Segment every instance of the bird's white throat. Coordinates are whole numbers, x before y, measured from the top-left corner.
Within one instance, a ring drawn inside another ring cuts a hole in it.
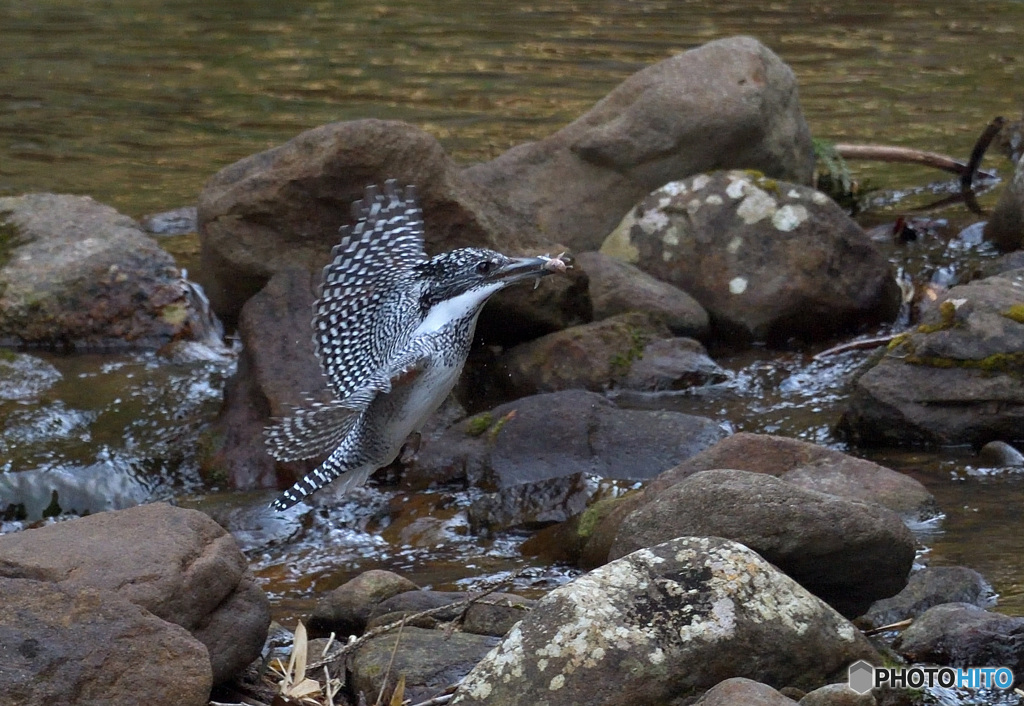
[[[439,301],[431,307],[426,316],[414,332],[413,337],[435,333],[447,325],[461,320],[477,312],[486,300],[493,294],[503,288],[504,282],[497,282],[481,287],[475,288],[449,299]]]

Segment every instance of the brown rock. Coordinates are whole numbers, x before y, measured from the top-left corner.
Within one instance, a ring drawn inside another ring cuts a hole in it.
[[[736,677],[724,680],[710,689],[696,702],[694,706],[793,706],[797,703],[783,695],[768,685],[741,677]]]
[[[378,604],[400,593],[419,590],[418,586],[409,580],[392,572],[383,570],[370,570],[360,574],[320,599],[315,607],[310,624],[310,630],[318,634],[326,634],[333,632],[340,636],[359,635],[365,630],[368,619]]]
[[[1001,251],[1008,252],[1024,247],[1024,156],[1017,161],[1014,175],[1005,187],[985,226],[984,233],[985,238],[996,245]]]
[[[21,706],[50,706],[54,704],[75,704],[79,706],[133,706],[141,702],[199,706],[207,705],[213,681],[206,648],[183,628],[163,620],[112,592],[91,588],[24,579],[0,578],[0,651],[4,657],[0,673],[0,690],[4,703]]]
[[[134,220],[88,197],[41,193],[0,199],[0,239],[8,241],[0,258],[0,345],[30,345],[64,349],[157,348],[177,339],[187,339],[203,334],[187,288],[171,256],[159,248]]]
[[[161,502],[118,511],[106,512],[39,528],[0,536],[0,576],[48,581],[64,587],[88,587],[113,592],[164,620],[184,627],[208,648],[215,684],[228,679],[260,654],[270,621],[269,602],[249,571],[247,562],[230,535],[203,513],[176,508]]]

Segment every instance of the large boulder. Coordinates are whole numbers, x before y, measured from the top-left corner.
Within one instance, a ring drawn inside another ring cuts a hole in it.
[[[458,479],[492,491],[521,484],[585,473],[609,478],[639,480],[648,479],[690,457],[724,437],[725,431],[708,419],[675,412],[620,409],[601,395],[581,390],[568,390],[522,398],[455,424],[434,441],[425,440],[416,458],[405,471],[404,482],[414,488]]]
[[[1016,165],[1015,173],[1006,186],[984,229],[984,237],[1005,252],[1012,251],[1024,247],[1024,157],[1020,157]]]
[[[249,570],[247,562],[230,535],[205,514],[158,503],[118,511],[106,512],[26,531],[0,536],[0,577],[46,581],[67,589],[87,587],[116,594],[162,619],[185,628],[208,649],[215,684],[230,678],[260,654],[270,621],[269,602]]]
[[[624,519],[608,556],[613,560],[643,547],[655,545],[678,536],[711,536],[727,538],[747,545],[848,618],[862,614],[874,601],[897,594],[906,584],[917,546],[913,536],[897,515],[881,506],[802,489],[770,475],[723,469],[700,472],[658,493]]]
[[[909,444],[973,444],[978,446],[993,440],[1018,441],[1024,438],[1024,270],[1016,270],[951,288],[934,309],[928,311],[920,328],[897,338],[875,365],[858,377],[839,426],[853,442],[865,446]]]
[[[212,674],[206,648],[183,628],[167,622],[114,593],[83,586],[60,585],[38,580],[0,578],[0,653],[4,662],[0,670],[0,692],[3,703],[21,706],[49,706],[53,704],[75,704],[79,706],[131,706],[141,702],[182,706],[204,706],[209,702]]]
[[[546,595],[468,675],[457,690],[451,704],[519,705],[620,704],[625,693],[636,706],[663,704],[682,697],[693,697],[730,677],[744,677],[777,687],[813,688],[841,675],[850,661],[879,658],[865,638],[842,617],[748,548],[725,539],[681,537],[651,548],[638,551],[580,577]]]
[[[747,171],[730,171],[699,175],[665,185],[648,195],[606,240],[601,251],[633,263],[651,275],[676,286],[693,296],[708,312],[717,335],[739,343],[763,341],[779,344],[793,337],[815,339],[889,319],[899,310],[899,290],[888,262],[863,231],[828,196],[803,186],[772,179]]]
[[[205,336],[202,317],[198,315],[191,292],[170,255],[162,250],[132,219],[88,197],[39,193],[0,199],[0,345],[28,345],[62,349],[156,348],[174,341]]]
[[[813,156],[809,132],[799,107],[795,75],[777,56],[754,39],[738,38],[716,41],[650,66],[627,80],[584,115],[549,138],[516,147],[495,160],[463,170],[455,165],[432,135],[405,123],[369,120],[330,124],[307,131],[285,144],[240,161],[220,171],[205,185],[198,204],[203,283],[217,312],[232,324],[246,299],[258,292],[277,270],[287,267],[317,268],[325,263],[339,226],[350,221],[349,204],[361,196],[365,185],[393,178],[418,187],[425,220],[428,253],[466,245],[482,245],[515,252],[528,244],[553,248],[560,242],[574,250],[594,250],[635,201],[665,182],[719,166],[753,167],[777,177],[806,182],[812,176]],[[571,288],[571,280],[549,277],[540,288]]]

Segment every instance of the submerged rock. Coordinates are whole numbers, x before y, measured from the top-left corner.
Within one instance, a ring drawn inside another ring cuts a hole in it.
[[[106,512],[26,531],[0,536],[0,577],[41,579],[65,589],[87,587],[116,594],[167,622],[182,626],[207,647],[215,684],[230,678],[259,655],[270,623],[269,601],[257,584],[231,535],[204,514],[159,503],[117,511]]]
[[[1024,441],[1024,270],[1016,270],[951,288],[935,308],[928,312],[919,328],[895,339],[877,363],[855,380],[854,389],[839,427],[854,442],[863,446],[911,444],[983,444],[992,440]]]
[[[730,677],[744,677],[776,687],[791,685],[810,689],[839,676],[849,663],[859,658],[879,658],[865,638],[841,616],[746,547],[720,538],[681,537],[651,548],[640,550],[587,574],[549,593],[468,675],[457,690],[451,704],[519,705],[620,704],[625,693],[634,704],[658,704],[697,695]]]
[[[0,671],[0,691],[4,703],[21,706],[51,706],[55,704],[75,704],[79,706],[133,706],[141,702],[193,706],[206,706],[213,683],[210,662],[205,646],[181,627],[163,620],[116,593],[80,585],[61,584],[29,579],[0,578],[0,643],[4,664]]]
[[[803,489],[771,476],[734,470],[714,470],[698,473],[653,495],[645,493],[645,503],[624,519],[608,556],[613,560],[643,547],[655,545],[677,536],[710,536],[728,538],[751,548],[842,614],[851,618],[862,614],[876,600],[897,594],[906,584],[917,546],[913,536],[896,514],[876,504],[850,500],[815,491]]]
[[[623,257],[654,277],[673,284],[694,297],[709,312],[715,334],[738,343],[765,342],[777,344],[794,337],[813,340],[894,317],[899,307],[899,291],[889,264],[861,228],[824,194],[803,186],[766,178],[755,172],[731,171],[700,175],[666,185],[648,195],[605,242],[601,251]]]
[[[205,335],[187,286],[174,262],[132,219],[88,197],[42,193],[0,199],[0,345],[27,345],[61,349],[158,348],[172,341]]]

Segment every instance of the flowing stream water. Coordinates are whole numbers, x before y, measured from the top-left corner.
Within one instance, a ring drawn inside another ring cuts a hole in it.
[[[917,147],[966,158],[982,129],[996,114],[1015,118],[1024,106],[1024,3],[948,0],[830,3],[807,1],[761,3],[637,0],[509,2],[453,0],[444,4],[396,0],[388,4],[364,0],[276,3],[131,0],[78,3],[0,0],[0,196],[43,191],[88,194],[135,217],[194,203],[205,180],[220,168],[325,122],[370,117],[405,120],[432,132],[461,163],[486,160],[523,141],[541,138],[576,118],[627,76],[658,60],[715,38],[752,34],[782,56],[798,76],[802,107],[815,138]],[[38,386],[0,392],[0,490],[32,484],[32,474],[60,475],[83,493],[85,510],[100,497],[110,508],[166,496],[208,511],[235,531],[274,602],[275,616],[289,622],[309,610],[315,595],[370,567],[395,568],[421,584],[441,588],[477,584],[520,567],[519,536],[472,537],[465,519],[466,494],[427,493],[407,497],[385,487],[358,491],[342,516],[272,515],[265,508],[269,493],[225,493],[202,483],[194,451],[202,424],[215,413],[222,381],[231,371],[230,359],[169,363],[152,355],[43,356],[32,365]],[[971,449],[905,450],[871,451],[869,457],[918,478],[935,494],[946,517],[918,530],[925,562],[976,567],[995,585],[1003,612],[1024,616],[1024,476],[1019,469],[984,468]],[[868,354],[854,351],[814,362],[811,350],[755,350],[718,359],[734,376],[730,383],[663,401],[665,405],[711,417],[731,429],[785,434],[844,449],[831,430],[843,407],[848,379]],[[953,207],[933,237],[891,250],[893,262],[925,280],[944,266],[958,272],[993,254],[954,236],[983,217]],[[944,177],[918,167],[853,164],[856,178],[864,185],[902,190]],[[535,561],[518,588],[539,592],[573,574]],[[198,244],[194,235],[166,242],[184,266],[194,267]],[[893,195],[870,222],[887,222],[910,206]],[[1009,161],[991,155],[984,167],[1008,174]],[[401,527],[386,520],[395,502],[405,508]],[[0,530],[25,526],[7,521]]]

